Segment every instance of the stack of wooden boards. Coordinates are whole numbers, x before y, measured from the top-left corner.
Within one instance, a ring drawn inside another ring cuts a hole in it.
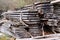
[[[60,21],[59,22],[57,20],[60,20],[60,17],[59,18],[60,14],[59,11],[60,11],[60,8],[59,8],[60,6],[55,7],[55,9],[54,9],[54,6],[52,4],[50,4],[50,2],[44,2],[44,3],[37,3],[30,6],[27,6],[19,10],[16,11],[12,11],[12,12],[7,12],[3,15],[10,20],[14,21],[14,22],[18,23],[19,22],[19,27],[17,26],[17,28],[14,28],[15,29],[15,33],[18,35],[18,37],[20,37],[20,38],[27,38],[31,36],[27,33],[27,30],[25,28],[28,27],[29,29],[28,29],[29,31],[28,31],[32,36],[40,36],[41,34],[40,30],[42,29],[40,27],[42,26],[40,25],[41,22],[40,22],[41,19],[47,19],[48,20],[48,23],[50,23],[50,24],[48,24],[48,25],[53,27],[53,26],[57,26],[57,22],[58,22],[58,27],[60,25]],[[27,24],[28,26],[26,26],[20,22],[22,20],[25,24]],[[43,18],[40,18],[38,13],[42,14],[42,16]],[[16,27],[15,25],[14,27]],[[52,25],[54,25],[52,26]],[[50,21],[49,20],[50,20]],[[55,21],[56,20],[56,21]]]

